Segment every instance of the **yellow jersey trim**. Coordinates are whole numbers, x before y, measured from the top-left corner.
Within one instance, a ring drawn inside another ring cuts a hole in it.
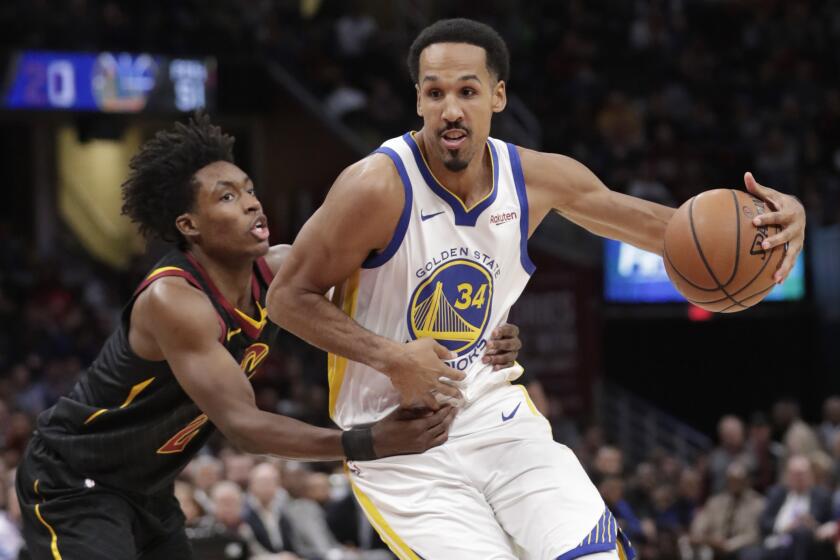
[[[519,385],[519,387],[522,391],[525,397],[526,403],[534,416],[542,417],[542,416],[536,407],[531,399],[529,394],[527,390],[523,385]]]
[[[146,281],[153,278],[163,272],[175,270],[176,271],[183,271],[183,269],[179,267],[171,266],[166,266],[155,269],[146,277]]]
[[[421,560],[417,555],[390,526],[370,499],[358,487],[352,480],[348,474],[353,492],[371,524],[376,530],[378,534],[400,560]],[[347,467],[345,463],[345,471],[347,471]]]
[[[50,524],[46,522],[40,511],[40,504],[35,504],[35,513],[40,523],[42,523],[48,530],[51,536],[50,550],[52,554],[53,560],[62,560],[62,557],[59,551],[57,542],[58,540],[57,534]],[[39,480],[36,480],[33,486],[36,494],[39,494],[38,490]]]
[[[260,305],[259,301],[255,301],[256,306],[259,314],[259,320],[256,320],[237,308],[233,310],[244,320],[256,330],[261,330],[265,325],[267,321],[267,311]]]
[[[328,357],[329,414],[334,419],[337,402],[343,382],[347,364],[347,358],[329,352]],[[342,309],[349,317],[354,318],[356,313],[361,270],[358,270],[349,277],[340,290],[335,290],[340,300],[333,300],[336,305],[340,305]]]
[[[126,400],[117,409],[123,409],[130,405],[133,400],[154,381],[155,377],[152,377],[132,386]],[[87,425],[101,415],[108,411],[108,409],[101,409],[91,414],[85,421],[84,424]]]

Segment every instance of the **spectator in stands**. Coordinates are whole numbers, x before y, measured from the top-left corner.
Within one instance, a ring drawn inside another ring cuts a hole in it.
[[[800,417],[800,409],[797,400],[786,398],[778,401],[774,404],[772,414],[779,441],[784,444],[787,455],[801,454],[809,457],[821,449],[815,431]]]
[[[760,535],[758,525],[758,521],[764,507],[764,498],[750,487],[747,467],[743,463],[733,462],[728,467],[726,473],[726,489],[710,498],[694,519],[690,529],[691,557],[684,560],[747,560],[743,553],[758,544]]]
[[[224,478],[237,484],[244,491],[248,486],[251,472],[254,466],[255,460],[253,455],[240,453],[227,448],[222,453],[222,460],[224,467]]]
[[[703,502],[703,484],[702,477],[696,469],[688,468],[684,468],[681,473],[677,487],[677,497],[675,503],[675,508],[678,521],[682,531],[687,531]]]
[[[13,477],[4,477],[4,472],[0,468],[0,560],[17,560],[18,554],[24,545],[21,533],[21,522],[16,493],[12,483]]]
[[[202,519],[204,518],[205,512],[198,502],[195,497],[195,486],[190,482],[180,479],[175,481],[174,488],[174,493],[184,514],[186,527],[194,527],[201,523]]]
[[[343,545],[361,551],[365,560],[390,560],[392,557],[387,546],[379,536],[371,524],[352,492],[349,479],[345,476],[343,480],[343,496],[327,504],[327,524],[339,543]]]
[[[229,481],[222,481],[215,485],[211,491],[214,513],[213,512],[214,528],[219,532],[232,537],[239,537],[247,546],[251,560],[301,560],[294,552],[285,552],[273,553],[262,546],[249,526],[243,518],[244,500],[242,490],[236,483]]]
[[[342,548],[330,530],[324,505],[328,504],[330,497],[330,485],[328,475],[317,472],[311,472],[305,469],[298,469],[302,474],[300,478],[298,496],[288,505],[288,511],[294,534],[295,542],[295,549],[304,557],[342,557],[343,553]]]
[[[619,476],[608,475],[603,478],[598,486],[598,488],[606,504],[616,518],[620,526],[627,536],[633,541],[644,538],[641,522],[633,510],[632,506],[624,499],[624,480]]]
[[[829,396],[824,402],[823,407],[823,420],[819,427],[818,431],[820,440],[825,449],[830,451],[834,444],[836,436],[840,435],[840,396]]]
[[[730,464],[737,461],[751,468],[751,458],[746,447],[743,421],[733,415],[726,415],[718,422],[718,431],[719,445],[712,452],[709,459],[709,472],[711,493],[716,494],[722,492],[727,484],[727,470]]]
[[[613,446],[602,446],[595,455],[590,476],[596,483],[606,476],[622,476],[623,472],[623,455],[620,449]]]
[[[761,533],[764,538],[762,546],[762,558],[777,560],[817,560],[831,557],[830,547],[815,538],[815,532],[819,526],[832,520],[830,495],[826,489],[814,485],[812,467],[808,458],[802,455],[795,455],[790,457],[786,466],[783,484],[772,488],[767,495],[766,506],[759,519]]]
[[[634,475],[630,480],[628,487],[627,496],[628,501],[632,506],[635,512],[643,519],[652,516],[653,509],[652,498],[653,491],[659,482],[657,476],[655,467],[649,462],[642,462],[637,465]]]
[[[752,466],[752,475],[753,487],[758,491],[763,493],[775,483],[777,479],[778,466],[784,455],[784,447],[772,439],[772,431],[769,421],[763,413],[757,412],[751,416],[748,442],[746,446],[749,457],[748,465]]]
[[[676,507],[676,489],[670,484],[657,485],[652,494],[653,510],[653,517],[657,530],[657,535],[660,536],[665,533],[678,534],[681,528],[679,512]]]
[[[213,487],[222,480],[223,468],[222,462],[218,459],[209,455],[200,455],[191,461],[185,472],[189,472],[195,487],[194,496],[198,503],[205,512],[212,513],[212,501],[210,498],[210,492]]]
[[[548,414],[546,415],[551,425],[552,433],[555,440],[573,449],[577,449],[581,441],[581,435],[577,423],[571,418],[566,415],[562,400],[559,396],[554,395],[545,397],[548,402]],[[528,389],[532,396],[532,384],[528,384]]]
[[[292,551],[292,529],[288,517],[287,506],[290,500],[288,495],[280,485],[280,472],[276,465],[267,461],[254,467],[250,474],[244,517],[246,522],[251,528],[257,540],[264,549],[271,552]]]

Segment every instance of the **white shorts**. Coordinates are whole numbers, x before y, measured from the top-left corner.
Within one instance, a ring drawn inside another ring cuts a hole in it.
[[[570,449],[553,441],[549,424],[537,411],[522,385],[503,385],[488,392],[459,413],[449,439],[445,444],[419,455],[409,455],[362,462],[348,462],[347,466],[356,498],[383,539],[400,559],[453,560],[567,560],[584,556],[603,558],[632,558],[632,549],[615,544],[623,538],[597,490]]]

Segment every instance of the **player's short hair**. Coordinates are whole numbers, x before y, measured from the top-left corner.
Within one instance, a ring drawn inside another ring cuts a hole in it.
[[[440,20],[422,30],[410,47],[407,59],[407,63],[410,75],[414,83],[418,83],[419,71],[419,61],[422,51],[430,45],[440,43],[466,43],[483,48],[486,53],[486,60],[488,71],[499,80],[507,81],[509,74],[509,53],[506,43],[498,33],[491,27],[485,24],[474,20],[462,18]]]
[[[128,216],[146,238],[155,237],[174,244],[186,249],[186,241],[175,225],[177,216],[192,210],[198,185],[194,174],[204,167],[218,161],[234,162],[233,151],[234,138],[222,132],[220,128],[212,124],[207,114],[199,112],[192,116],[187,123],[176,123],[173,129],[161,131],[143,145],[130,162],[128,179],[122,184],[122,213]]]

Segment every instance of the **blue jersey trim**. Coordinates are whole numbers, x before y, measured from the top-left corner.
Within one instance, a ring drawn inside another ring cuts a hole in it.
[[[604,512],[588,535],[584,538],[578,546],[556,557],[555,560],[570,560],[596,553],[615,550],[618,546],[622,547],[627,560],[635,559],[635,553],[629,541],[619,528],[617,521],[609,509],[605,508]]]
[[[413,154],[416,164],[429,188],[449,205],[453,212],[456,225],[474,227],[478,218],[485,209],[492,205],[496,198],[498,190],[498,180],[499,172],[498,157],[493,143],[488,140],[487,144],[490,150],[493,173],[493,185],[491,193],[472,208],[467,209],[462,200],[453,194],[437,181],[426,164],[419,146],[411,133],[405,133],[402,138],[410,148]]]
[[[509,154],[516,191],[522,216],[519,223],[520,227],[520,257],[521,263],[525,271],[530,275],[536,270],[536,266],[531,259],[528,253],[529,209],[525,182],[520,159],[516,146],[508,143],[507,146]]]
[[[405,198],[404,205],[401,215],[392,238],[386,247],[382,252],[372,254],[362,263],[362,267],[366,269],[376,268],[385,264],[396,252],[400,246],[403,240],[409,224],[413,200],[413,195],[411,185],[404,165],[398,154],[390,148],[385,147],[381,147],[373,152],[387,155],[392,161],[397,169],[401,179],[404,191]]]
[[[579,546],[555,558],[555,560],[572,560],[580,557],[597,553],[615,550],[617,544],[613,543],[601,543]]]

